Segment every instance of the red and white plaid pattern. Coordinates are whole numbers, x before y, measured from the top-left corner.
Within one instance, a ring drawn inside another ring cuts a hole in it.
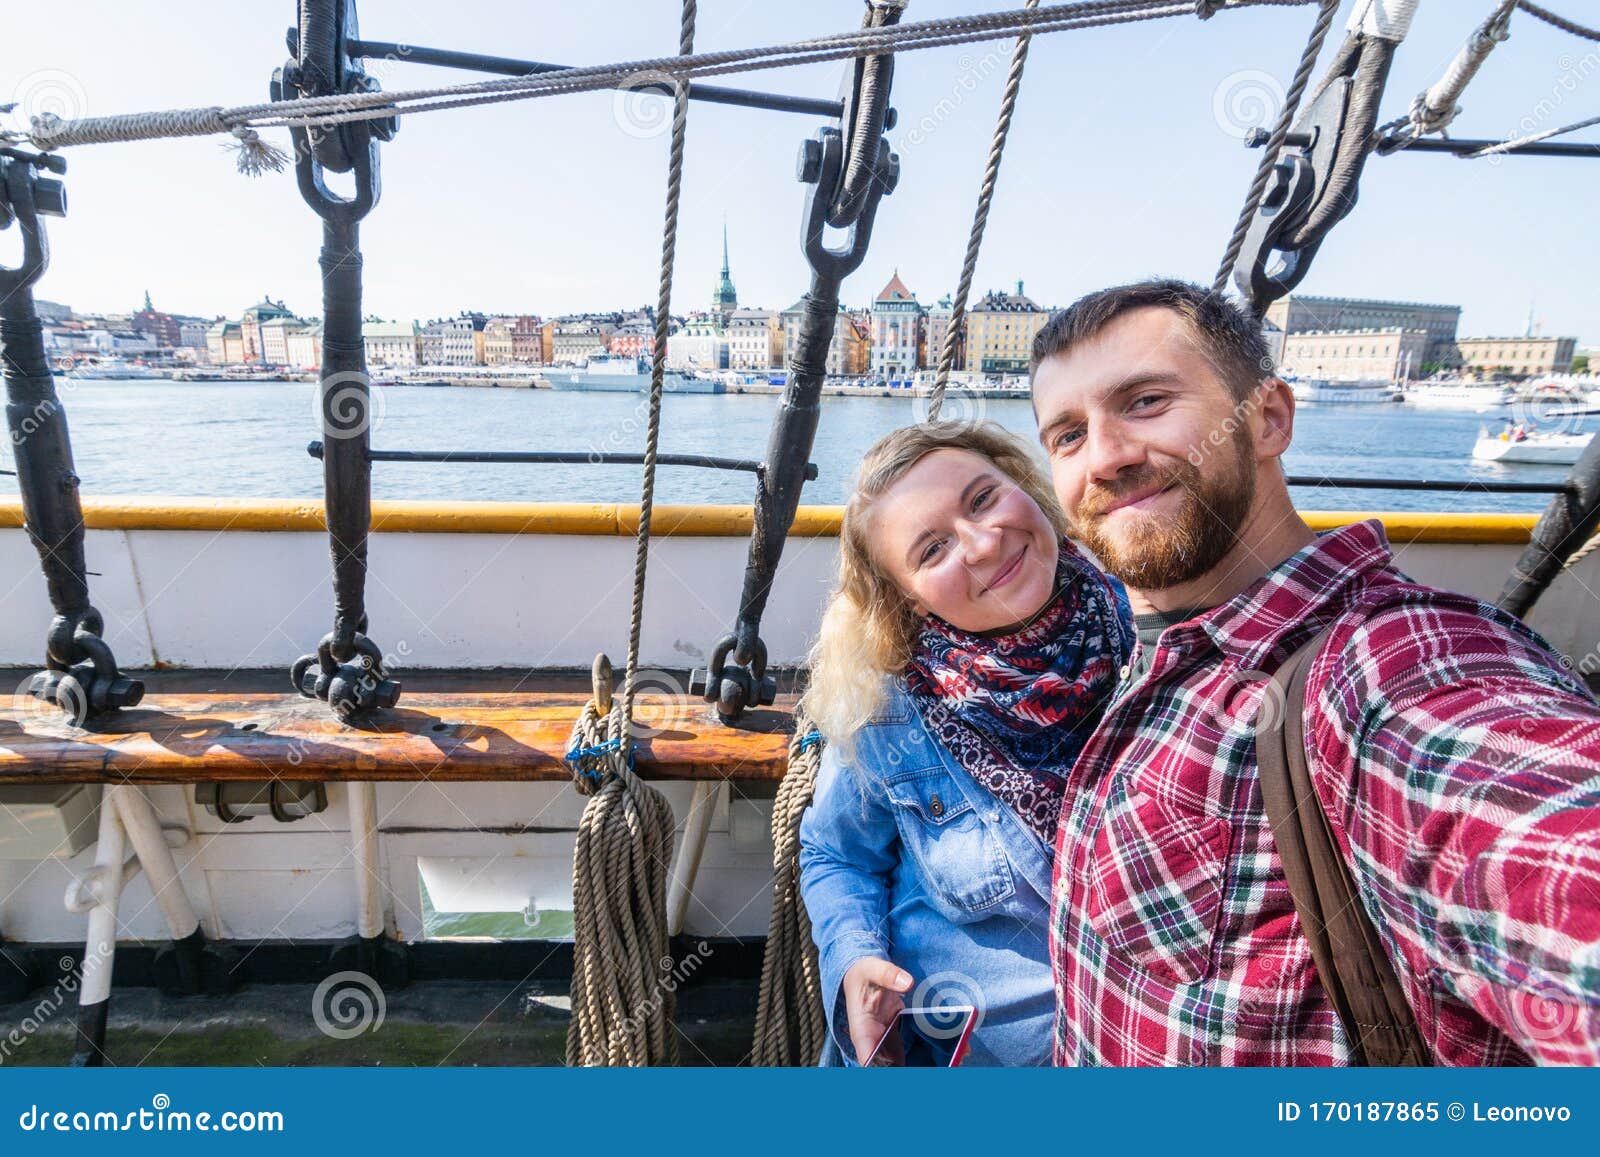
[[[1309,676],[1306,715],[1316,789],[1433,1052],[1440,1064],[1600,1063],[1600,707],[1535,632],[1479,599],[1417,585],[1395,570],[1381,524],[1370,520],[1326,534],[1230,602],[1165,632],[1146,678],[1120,691],[1069,777],[1056,848],[1051,944],[1058,1003],[1055,1055],[1059,1064],[1347,1064],[1348,1041],[1312,965],[1261,804],[1253,726],[1262,711],[1281,709],[1264,695],[1274,669],[1326,624],[1336,625]]]

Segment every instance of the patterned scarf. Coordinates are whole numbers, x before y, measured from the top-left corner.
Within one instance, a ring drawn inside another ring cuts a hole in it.
[[[1121,667],[1131,652],[1134,635],[1128,603],[1121,586],[1095,568],[1073,544],[1063,538],[1057,569],[1056,592],[1038,615],[1013,633],[997,636],[967,633],[932,615],[925,618],[903,681],[925,725],[975,780],[1013,810],[1049,849],[1053,847],[1066,777],[1114,691]]]

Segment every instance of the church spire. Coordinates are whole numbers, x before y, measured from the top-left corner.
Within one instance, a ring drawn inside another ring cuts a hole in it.
[[[736,290],[731,280],[726,219],[723,225],[723,260],[719,282],[712,301],[712,311],[720,316],[723,324],[727,323],[738,304]]]

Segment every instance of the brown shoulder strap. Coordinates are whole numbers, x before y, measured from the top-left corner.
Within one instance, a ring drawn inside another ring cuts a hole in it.
[[[1353,1064],[1377,1066],[1425,1066],[1433,1063],[1397,975],[1364,908],[1311,780],[1303,723],[1305,683],[1313,659],[1327,634],[1326,629],[1295,652],[1276,673],[1263,704],[1256,742],[1260,783],[1265,809],[1301,925],[1308,940],[1316,970],[1353,1046]]]

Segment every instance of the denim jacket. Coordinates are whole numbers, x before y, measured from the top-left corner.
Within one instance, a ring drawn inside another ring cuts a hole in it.
[[[888,702],[858,733],[847,759],[833,743],[824,749],[812,804],[801,820],[799,861],[802,893],[820,956],[821,986],[830,1032],[821,1063],[855,1065],[840,986],[845,972],[863,956],[890,959],[914,978],[906,1007],[969,1003],[982,1010],[965,1064],[1046,1065],[1051,1059],[1054,994],[1046,947],[1052,853],[1018,816],[973,779],[924,727],[912,701],[896,680],[891,680]],[[955,1042],[941,1023],[913,1026],[907,1047],[945,1064]]]

